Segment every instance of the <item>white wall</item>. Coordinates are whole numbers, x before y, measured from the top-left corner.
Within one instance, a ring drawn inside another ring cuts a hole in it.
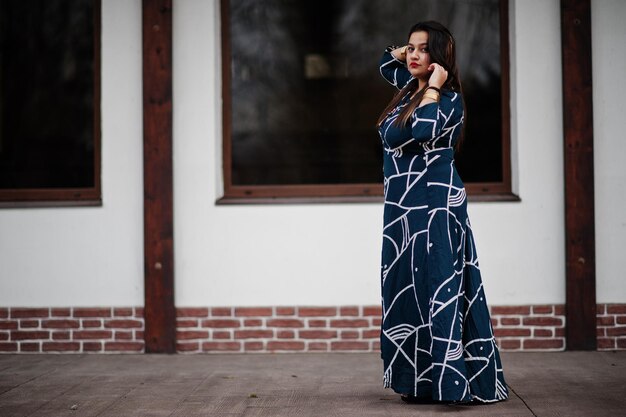
[[[379,302],[379,266],[383,204],[348,204],[218,206],[213,202],[221,196],[221,101],[219,1],[186,0],[174,2],[174,87],[176,304],[181,305],[299,305],[375,304]],[[496,305],[552,303],[564,303],[563,197],[559,1],[514,1],[511,6],[512,56],[512,87],[513,133],[517,186],[522,203],[474,203],[470,209],[490,303]],[[541,100],[535,95],[539,79],[541,83]]]
[[[139,0],[107,0],[102,3],[102,173],[103,207],[67,208],[0,209],[0,306],[143,306],[142,133],[141,55],[141,12]]]
[[[594,0],[592,4],[592,34],[594,133],[595,222],[596,230],[596,285],[598,302],[607,303],[626,302],[626,275],[622,263],[626,246],[626,144],[624,129],[623,100],[626,95],[626,85],[623,80],[626,69],[626,48],[624,44],[626,37],[626,3],[622,0]]]

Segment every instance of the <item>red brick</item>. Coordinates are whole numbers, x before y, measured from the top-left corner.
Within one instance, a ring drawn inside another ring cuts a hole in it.
[[[327,321],[325,320],[308,320],[308,327],[315,328],[323,328],[327,327]]]
[[[599,350],[602,349],[615,349],[616,345],[616,339],[614,338],[597,338],[597,347]]]
[[[359,316],[359,307],[353,306],[348,306],[344,307],[340,307],[340,316]]]
[[[277,331],[276,337],[279,339],[294,339],[295,337],[295,335],[294,331],[290,330],[279,330],[281,331]]]
[[[497,344],[501,349],[506,350],[516,350],[521,348],[521,341],[518,339],[502,339],[504,340],[499,340]]]
[[[206,352],[207,351],[240,351],[241,347],[241,342],[229,341],[231,342],[206,342],[202,343],[202,350]]]
[[[493,328],[497,327],[499,326],[498,322],[498,318],[493,318],[492,316],[491,320],[491,324]]]
[[[50,336],[50,331],[11,331],[11,340],[15,341],[28,340],[41,340],[43,339],[48,340]]]
[[[17,330],[18,326],[18,322],[17,321],[7,320],[0,320],[0,329],[5,330]]]
[[[560,327],[553,330],[555,330],[555,337],[565,337],[565,329],[564,327]]]
[[[144,343],[140,342],[105,342],[105,351],[113,351],[120,352],[118,351],[131,352],[139,352],[143,351],[144,347]]]
[[[617,338],[619,339],[616,339],[617,344],[617,348],[620,349],[626,349],[626,339],[622,338]]]
[[[522,323],[521,322],[520,318],[512,317],[501,317],[500,320],[500,324],[503,326],[519,325]]]
[[[233,315],[232,312],[232,308],[226,307],[213,307],[215,308],[211,308],[211,316],[214,317],[230,317]]]
[[[271,307],[239,307],[235,309],[235,317],[265,317],[274,315]]]
[[[177,308],[176,313],[178,318],[186,318],[191,317],[204,318],[208,317],[209,313],[208,308]]]
[[[327,342],[310,342],[308,346],[308,350],[311,351],[328,351],[328,346]]]
[[[246,341],[244,344],[244,350],[247,351],[259,351],[263,350],[264,346],[263,342],[261,341]]]
[[[137,318],[144,318],[144,308],[142,307],[136,307],[135,309],[134,307],[135,314],[134,312],[134,317]]]
[[[135,340],[143,340],[144,338],[144,331],[142,330],[136,330],[134,331],[135,335]]]
[[[533,337],[553,337],[553,329],[536,328],[534,329],[533,330]]]
[[[262,320],[258,319],[247,319],[245,320],[244,321],[244,327],[258,327],[262,326]]]
[[[493,330],[496,337],[522,337],[531,335],[531,330],[528,328],[497,328]]]
[[[231,332],[227,331],[213,331],[212,336],[213,339],[232,339],[232,337]]]
[[[43,342],[42,347],[42,352],[50,352],[52,351],[59,352],[80,351],[80,343],[76,342]]]
[[[111,317],[111,308],[75,308],[73,311],[73,317],[81,318],[94,317],[100,317],[104,318],[107,317]]]
[[[71,315],[71,309],[69,308],[52,308],[51,311],[51,317],[70,317]]]
[[[102,327],[102,321],[100,320],[83,320],[85,319],[81,320],[83,329],[84,328],[98,328]]]
[[[607,307],[607,313],[610,314],[626,314],[626,304],[608,304]]]
[[[596,327],[596,336],[599,337],[605,337],[606,335],[606,327]]]
[[[0,308],[0,319],[5,319],[9,317],[9,312],[8,308]]]
[[[365,319],[339,319],[335,320],[330,320],[330,328],[350,328],[365,327],[369,327],[369,322]]]
[[[304,342],[298,341],[269,341],[267,344],[267,350],[272,351],[303,351],[305,346]]]
[[[300,307],[298,310],[298,315],[301,317],[311,317],[332,316],[337,316],[337,307]]]
[[[625,336],[626,334],[626,326],[622,326],[618,327],[610,327],[606,329],[606,332],[607,336]]]
[[[112,320],[105,320],[104,325],[105,328],[116,328],[114,329],[121,328],[125,329],[134,328],[143,328],[143,322],[138,320],[122,319],[114,319]]]
[[[100,342],[83,342],[83,351],[86,352],[98,352],[102,351],[102,343]]]
[[[295,315],[296,311],[297,310],[293,307],[277,307],[276,310],[276,315],[281,316],[291,316]]]
[[[357,331],[350,330],[348,331],[341,331],[340,336],[341,339],[358,339],[359,337],[359,332]]]
[[[177,352],[184,352],[199,351],[200,347],[200,346],[199,342],[177,342],[176,347]]]
[[[369,350],[369,343],[362,341],[335,341],[331,343],[331,351],[348,351],[365,350]]]
[[[382,319],[381,317],[371,318],[371,326],[376,327],[380,327],[382,324]]]
[[[114,317],[128,317],[133,316],[133,309],[131,308],[114,308],[113,313]]]
[[[112,339],[112,331],[108,330],[84,330],[80,331],[73,331],[73,340],[96,339]]]
[[[532,313],[535,314],[552,314],[553,312],[553,306],[551,305],[534,305],[536,306],[532,306]]]
[[[0,341],[5,341],[9,340],[9,333],[7,332],[0,332]]]
[[[239,320],[229,319],[211,319],[209,320],[202,320],[201,325],[202,327],[213,328],[239,328],[240,324]]]
[[[11,318],[34,318],[49,317],[49,308],[10,308],[10,314]]]
[[[611,326],[615,325],[615,316],[597,316],[596,319],[597,326]]]
[[[596,314],[599,315],[605,315],[606,313],[606,304],[597,304],[596,307]]]
[[[19,323],[20,328],[37,328],[41,325],[40,324],[39,320],[20,320]]]
[[[380,306],[365,306],[367,307],[363,307],[363,316],[375,316],[377,317],[382,316],[382,307]]]
[[[14,342],[0,342],[0,352],[17,352],[17,350],[18,344]]]
[[[491,306],[491,315],[526,315],[530,314],[530,306]]]
[[[381,331],[378,329],[374,330],[363,330],[362,333],[362,338],[365,339],[379,339],[381,335]]]
[[[301,330],[298,332],[299,338],[306,339],[329,339],[337,337],[337,330]]]
[[[626,324],[626,316],[621,316],[615,316],[616,322],[617,324],[622,325]]]
[[[20,352],[40,352],[40,344],[36,342],[22,342],[24,343],[20,343]]]
[[[42,320],[42,327],[45,328],[58,329],[79,328],[80,324],[78,320]]]
[[[563,325],[563,319],[556,317],[524,317],[523,320],[523,324],[529,326],[554,326],[559,327]]]
[[[178,331],[177,334],[177,340],[181,340],[202,339],[207,339],[209,334],[209,332],[205,330],[206,331]]]
[[[238,330],[234,332],[234,339],[246,339],[267,338],[271,338],[274,334],[273,330]]]
[[[565,306],[563,305],[555,305],[554,308],[554,315],[559,316],[564,316],[565,314]]]
[[[132,332],[122,331],[116,331],[114,337],[115,340],[132,340]]]
[[[374,351],[380,351],[380,341],[373,341],[372,344],[371,350]]]
[[[267,327],[293,328],[299,328],[304,327],[303,321],[298,319],[267,319]]]
[[[52,334],[52,340],[69,340],[70,338],[70,332],[68,331],[53,331]]]
[[[529,350],[534,349],[539,350],[546,349],[561,349],[565,348],[563,339],[526,339],[523,343],[523,348]]]
[[[198,327],[198,320],[186,319],[183,320],[179,319],[176,324],[177,328],[189,328]]]

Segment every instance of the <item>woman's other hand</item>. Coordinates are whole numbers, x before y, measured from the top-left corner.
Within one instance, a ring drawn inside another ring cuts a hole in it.
[[[440,65],[435,63],[429,64],[428,71],[432,72],[428,82],[428,86],[436,87],[440,89],[446,82],[448,76],[448,72]]]

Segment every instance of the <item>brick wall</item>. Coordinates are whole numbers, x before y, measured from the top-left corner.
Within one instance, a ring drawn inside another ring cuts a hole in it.
[[[249,307],[177,308],[177,350],[181,353],[236,352],[374,352],[379,350],[379,333],[381,309],[375,306],[303,307],[286,306],[282,307]],[[36,353],[40,352],[75,353],[144,352],[143,334],[144,324],[142,308],[131,307],[127,308],[0,308],[0,353]],[[565,309],[563,305],[533,305],[529,306],[493,306],[491,310],[493,327],[500,349],[506,351],[565,350]],[[626,349],[626,304],[597,304],[598,350]]]
[[[94,353],[115,352],[124,353],[144,351],[144,329],[143,308],[0,308],[0,353]]]

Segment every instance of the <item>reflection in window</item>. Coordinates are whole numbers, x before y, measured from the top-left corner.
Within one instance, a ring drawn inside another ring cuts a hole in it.
[[[409,27],[421,20],[438,20],[449,27],[457,39],[457,51],[468,111],[465,145],[457,159],[460,173],[466,182],[496,182],[502,180],[500,25],[500,4],[498,0],[393,0],[326,0],[310,1],[288,0],[231,0],[229,4],[231,69],[231,120],[230,133],[232,186],[382,183],[382,150],[374,124],[379,114],[395,92],[378,74],[378,61],[387,44],[404,44]]]
[[[95,150],[94,133],[94,0],[1,0],[0,5],[0,190],[78,188],[95,187],[94,154]]]

